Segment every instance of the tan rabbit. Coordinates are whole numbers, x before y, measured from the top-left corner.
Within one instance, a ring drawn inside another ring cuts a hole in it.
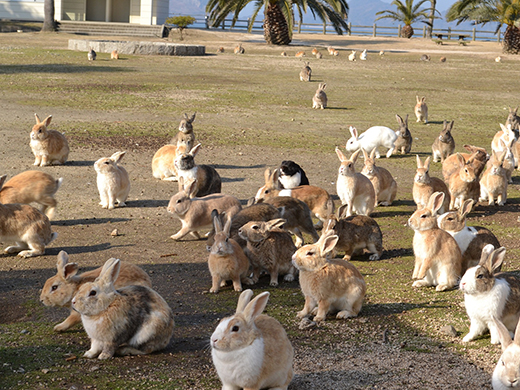
[[[186,152],[186,149],[184,145],[173,145],[169,144],[162,147],[154,154],[152,161],[152,173],[155,178],[167,181],[178,181],[178,177],[177,170],[175,167],[175,159],[180,155]]]
[[[396,114],[396,118],[399,125],[399,129],[400,130],[396,131],[397,138],[395,141],[395,150],[400,152],[402,154],[406,154],[410,153],[412,145],[413,138],[409,129],[408,128],[408,113],[406,116],[404,121],[400,116]]]
[[[0,203],[6,204],[13,203],[22,203],[29,204],[33,202],[39,203],[42,207],[42,212],[46,214],[49,219],[53,218],[57,203],[53,196],[61,186],[63,178],[56,180],[50,175],[46,173],[38,171],[25,171],[13,177],[6,182],[7,175],[0,176]]]
[[[355,163],[360,152],[360,150],[353,153],[349,160],[338,147],[335,151],[341,163],[338,174],[337,183],[337,192],[342,204],[347,204],[346,218],[354,214],[363,215],[367,216],[371,214],[375,205],[375,201],[376,197],[374,188],[370,180],[365,176],[360,173],[355,173]]]
[[[366,291],[366,284],[360,272],[349,261],[326,258],[332,252],[338,240],[338,236],[330,234],[324,234],[316,244],[306,245],[296,251],[292,258],[300,273],[299,279],[302,292],[305,297],[305,304],[303,310],[297,313],[297,317],[302,318],[314,315],[314,321],[324,321],[329,312],[337,313],[336,317],[340,319],[354,317],[360,312]]]
[[[93,282],[100,274],[102,267],[77,275],[79,267],[76,263],[70,263],[68,254],[64,251],[60,251],[57,257],[57,274],[46,281],[40,295],[40,300],[45,306],[60,307],[70,307],[70,315],[62,322],[54,326],[54,331],[62,332],[81,322],[81,318],[80,314],[72,309],[71,304],[72,299],[81,285],[88,282]],[[152,287],[150,278],[147,273],[137,266],[129,263],[121,262],[121,267],[119,275],[114,284],[115,288],[131,285],[140,285],[148,287]]]
[[[35,114],[36,121],[36,125],[33,126],[30,136],[30,146],[35,157],[34,166],[42,166],[63,164],[67,161],[69,153],[69,146],[67,140],[63,134],[55,130],[47,130],[52,118],[51,114],[41,122],[37,114]]]
[[[295,57],[300,58],[305,57],[306,55],[305,51],[298,51],[295,55]]]
[[[375,149],[370,152],[370,157],[364,149],[362,149],[364,157],[364,164],[361,173],[371,181],[375,192],[375,208],[379,203],[383,206],[390,206],[396,197],[397,189],[397,184],[390,172],[386,168],[375,166]]]
[[[470,163],[474,170],[477,177],[481,177],[480,176],[484,169],[488,160],[488,157],[486,149],[479,147],[471,145],[466,144],[462,146],[470,153],[459,153],[467,162],[472,157],[472,161]],[[448,182],[451,175],[454,173],[459,171],[460,166],[458,158],[456,154],[452,154],[446,158],[442,164],[443,179]]]
[[[352,62],[356,61],[356,57],[357,51],[355,50],[351,50],[351,54],[349,54],[348,59]]]
[[[125,202],[127,200],[130,189],[130,183],[129,176],[125,168],[118,164],[127,152],[122,152],[116,152],[110,157],[97,160],[94,165],[95,170],[97,173],[97,185],[101,200],[99,204],[104,208],[111,210],[114,209],[116,204],[120,207],[126,206]]]
[[[279,173],[278,168],[272,171],[268,168],[264,172],[265,185],[258,190],[255,196],[256,201],[264,200],[279,196],[290,196],[300,200],[306,203],[311,211],[320,221],[314,226],[317,228],[322,226],[323,222],[327,221],[329,215],[334,212],[334,203],[330,194],[325,190],[317,186],[303,185],[290,189],[282,189],[279,180]]]
[[[500,142],[503,147],[503,153],[505,154],[504,158],[503,167],[506,173],[506,176],[509,184],[513,184],[512,174],[515,169],[515,158],[511,146],[512,144],[516,144],[516,139],[512,138],[507,145],[502,139]],[[489,165],[493,165],[490,162]]]
[[[451,134],[452,129],[454,124],[454,120],[447,124],[447,121],[444,121],[443,128],[438,137],[436,137],[432,146],[433,161],[436,162],[440,161],[442,164],[446,158],[454,153],[455,147],[455,142]]]
[[[274,318],[261,314],[266,307],[269,296],[268,292],[261,293],[252,300],[253,292],[247,289],[239,297],[236,312],[233,316],[222,319],[211,336],[210,343],[213,363],[224,389],[272,389],[287,390],[293,376],[293,348],[282,325]]]
[[[119,55],[118,50],[113,50],[111,53],[111,59],[116,60],[120,59],[119,58]]]
[[[517,136],[515,132],[510,125],[506,126],[500,123],[501,130],[496,133],[492,141],[491,146],[492,150],[498,153],[505,151],[505,145],[513,145],[516,140]],[[504,144],[499,141],[503,140]]]
[[[193,194],[197,187],[196,180],[191,182],[184,188],[172,197],[166,210],[180,219],[182,226],[180,230],[170,238],[178,241],[189,233],[197,239],[200,239],[198,231],[204,228],[211,227],[213,222],[212,210],[217,210],[218,213],[226,212],[227,216],[231,219],[241,208],[240,202],[236,197],[219,193],[220,194],[213,194],[202,197],[194,197]]]
[[[453,237],[448,233],[437,226],[436,216],[438,211],[443,205],[445,195],[441,192],[435,192],[430,198],[425,208],[420,208],[414,212],[408,221],[408,225],[414,230],[413,247],[415,258],[415,264],[412,278],[415,279],[412,287],[436,286],[436,291],[444,291],[452,288],[456,286],[459,278],[466,269],[459,246]]]
[[[487,200],[489,205],[495,204],[495,200],[499,206],[503,206],[507,200],[507,190],[508,184],[507,173],[503,166],[506,154],[504,151],[499,157],[493,149],[492,156],[489,161],[489,166],[482,176],[480,183],[480,196],[479,201],[483,202]]]
[[[309,82],[311,81],[312,70],[310,67],[309,62],[305,62],[305,64],[303,68],[300,72],[299,78],[300,76],[300,81],[304,81]]]
[[[222,185],[221,178],[216,169],[211,166],[202,164],[198,166],[195,162],[194,159],[202,144],[199,143],[190,150],[180,154],[176,157],[174,163],[179,179],[179,190],[182,185],[187,185],[189,182],[196,181],[196,187],[191,196],[201,197],[212,194],[221,193],[221,187]]]
[[[168,345],[173,334],[174,320],[172,311],[164,299],[156,291],[144,286],[129,285],[116,290],[114,284],[120,272],[120,259],[111,258],[104,265],[98,278],[93,281],[82,284],[72,300],[72,307],[81,314],[82,323],[91,341],[91,347],[83,356],[88,358],[108,359],[115,355],[137,355],[148,354],[163,349]]]
[[[449,233],[457,242],[463,256],[463,260],[469,268],[478,264],[481,258],[482,250],[487,244],[491,244],[496,248],[500,247],[500,243],[494,234],[484,227],[474,226],[468,227],[466,224],[466,216],[471,212],[474,202],[472,199],[467,199],[462,204],[458,211],[450,211],[438,216],[437,221],[439,228]]]
[[[239,234],[243,240],[247,240],[247,244],[245,252],[251,263],[253,271],[252,279],[254,283],[258,282],[261,270],[265,270],[270,274],[270,286],[278,286],[278,275],[284,275],[284,281],[290,282],[294,280],[296,275],[296,270],[291,262],[291,258],[296,249],[290,234],[281,228],[286,221],[282,218],[266,221],[250,221],[239,229]]]
[[[511,338],[510,332],[502,322],[493,316],[492,319],[494,321],[500,341],[502,350],[502,354],[494,370],[492,377],[492,382],[493,390],[507,390],[516,388],[516,389],[520,388],[520,323],[516,328],[513,341]]]
[[[313,56],[316,56],[319,52],[317,48],[313,48],[311,52]]]
[[[419,98],[419,96],[416,96],[416,100],[417,102],[414,108],[414,112],[416,116],[417,120],[417,122],[424,122],[426,125],[428,122],[428,109],[427,105],[425,101],[425,97]]]
[[[333,234],[339,237],[335,247],[335,251],[345,251],[344,260],[350,260],[354,254],[362,253],[365,249],[371,253],[369,260],[377,260],[381,257],[383,249],[383,237],[379,226],[375,220],[367,216],[359,215],[348,217],[343,216],[345,211],[346,205],[342,205],[338,210],[338,216],[332,214],[322,230],[322,235]]]
[[[193,115],[189,116],[185,112],[183,118],[179,124],[178,133],[171,139],[170,144],[179,147],[183,147],[186,151],[190,151],[195,145],[195,135],[193,129],[193,123],[196,116],[196,111]]]
[[[219,289],[225,285],[227,280],[232,280],[234,291],[242,291],[242,282],[248,284],[254,284],[247,276],[250,265],[249,260],[240,246],[236,241],[229,237],[231,225],[231,218],[227,218],[224,228],[218,216],[214,216],[213,220],[215,233],[213,243],[209,250],[208,266],[212,277],[212,286],[210,290],[211,293],[218,293]]]
[[[327,84],[325,83],[320,83],[316,92],[312,99],[313,105],[313,109],[317,109],[319,108],[323,109],[327,107],[328,100],[325,91]]]
[[[432,177],[429,174],[430,157],[427,157],[423,165],[420,156],[416,155],[417,163],[417,170],[414,178],[413,191],[413,199],[416,204],[418,209],[422,209],[425,208],[431,196],[435,192],[442,192],[446,195],[442,206],[439,210],[441,214],[449,210],[450,198],[450,194],[447,186],[440,178]]]
[[[449,210],[458,209],[467,199],[471,199],[476,203],[478,200],[480,193],[480,188],[479,179],[475,172],[475,170],[472,165],[472,161],[476,156],[475,154],[466,161],[458,152],[456,155],[459,162],[459,171],[452,174],[449,179],[448,184],[450,195],[450,203]]]
[[[243,54],[245,53],[245,49],[243,48],[241,43],[239,43],[234,49],[234,54]]]

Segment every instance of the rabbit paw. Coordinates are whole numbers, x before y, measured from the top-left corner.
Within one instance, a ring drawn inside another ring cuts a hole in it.
[[[339,319],[344,319],[353,317],[357,316],[354,313],[348,310],[344,310],[339,312],[338,312],[336,317]]]
[[[292,274],[288,274],[284,276],[284,281],[289,282],[295,281],[294,280],[294,275]]]

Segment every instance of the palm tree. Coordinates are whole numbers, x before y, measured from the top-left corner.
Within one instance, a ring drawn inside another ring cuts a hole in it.
[[[520,51],[520,29],[515,25],[520,19],[520,0],[459,0],[450,7],[446,16],[447,21],[452,21],[456,20],[458,24],[467,20],[472,20],[476,24],[480,24],[484,25],[490,22],[498,22],[496,32],[498,32],[504,23],[507,26],[504,34],[503,43],[503,53],[518,54]]]
[[[401,29],[401,35],[406,38],[412,38],[414,31],[411,25],[416,22],[422,22],[430,26],[430,22],[428,19],[438,18],[434,15],[436,11],[432,7],[419,9],[426,2],[430,2],[430,0],[421,0],[414,5],[414,0],[405,0],[405,4],[400,0],[393,0],[391,4],[397,7],[397,11],[387,10],[377,12],[376,15],[382,15],[375,20],[379,20],[385,18],[390,18],[396,21],[402,22],[405,26]]]
[[[304,13],[310,10],[313,15],[324,21],[330,21],[338,34],[342,34],[343,30],[348,31],[348,27],[346,20],[348,13],[348,5],[346,0],[254,0],[254,10],[249,22],[248,31],[251,32],[254,23],[262,8],[264,9],[264,21],[263,25],[265,38],[268,44],[284,45],[289,44],[292,39],[292,32],[294,24],[294,14],[296,11],[301,21]],[[252,0],[209,0],[206,7],[206,11],[209,15],[209,22],[211,26],[220,26],[229,14],[233,14],[232,23],[233,27],[237,21],[239,14]]]

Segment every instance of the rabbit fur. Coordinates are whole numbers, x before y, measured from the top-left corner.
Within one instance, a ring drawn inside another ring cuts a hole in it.
[[[95,170],[97,173],[97,185],[101,200],[99,204],[104,208],[111,210],[115,208],[116,204],[120,207],[126,206],[125,201],[126,203],[130,189],[130,183],[129,176],[125,168],[119,164],[119,163],[126,153],[125,151],[121,152],[115,152],[111,157],[98,159],[94,165]]]
[[[454,125],[454,121],[448,122],[444,120],[443,127],[438,137],[434,141],[432,145],[432,151],[433,161],[436,162],[440,161],[442,164],[446,158],[454,153],[455,147],[455,142],[452,136],[451,131]]]
[[[388,149],[386,156],[388,158],[392,155],[395,149],[395,142],[397,139],[396,133],[390,128],[382,126],[372,126],[363,133],[359,135],[357,129],[351,126],[349,128],[351,137],[347,142],[345,147],[347,152],[352,153],[360,149],[364,149],[365,151],[369,152],[375,149],[375,157],[380,159],[379,147],[383,147]]]
[[[51,122],[52,118],[51,114],[41,122],[40,118],[35,113],[36,124],[34,125],[30,134],[30,146],[35,158],[34,165],[37,166],[58,165],[63,164],[67,161],[69,153],[69,146],[66,137],[61,133],[55,130],[48,130],[47,128]]]
[[[361,173],[369,179],[374,187],[375,195],[375,208],[380,204],[383,206],[390,206],[396,197],[397,191],[397,184],[395,180],[387,169],[382,167],[376,166],[374,157],[375,153],[375,149],[368,155],[366,151],[362,149],[364,157],[364,165],[361,171]]]

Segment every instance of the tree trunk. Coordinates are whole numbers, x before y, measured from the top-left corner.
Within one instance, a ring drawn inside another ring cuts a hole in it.
[[[429,17],[429,24],[427,27],[427,38],[432,38],[433,29],[436,6],[436,0],[430,0],[431,5],[431,9]]]
[[[266,7],[265,14],[265,18],[263,27],[265,40],[270,44],[281,45],[288,45],[291,41],[292,34],[289,30],[289,26],[279,5],[275,3],[276,4],[270,4]]]
[[[508,25],[504,34],[503,43],[503,52],[510,54],[519,54],[520,50],[520,29],[514,25]]]
[[[41,31],[44,32],[52,32],[56,31],[55,14],[55,9],[54,0],[45,0],[44,3],[44,22]]]
[[[410,38],[413,36],[414,32],[414,31],[411,25],[406,25],[402,28],[401,32],[401,36],[404,38]]]

